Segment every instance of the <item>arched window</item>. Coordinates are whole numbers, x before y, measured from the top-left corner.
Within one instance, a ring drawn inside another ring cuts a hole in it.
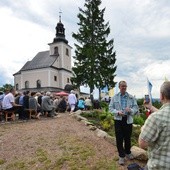
[[[41,88],[41,81],[39,80],[37,80],[36,85],[37,83],[37,88]]]
[[[54,55],[59,55],[58,51],[58,47],[56,47],[58,46],[54,47]]]
[[[16,90],[20,89],[19,88],[19,85],[17,83],[15,86]]]
[[[29,88],[29,81],[25,81],[25,87],[26,89]]]
[[[66,55],[69,56],[69,51],[67,47],[66,50]]]

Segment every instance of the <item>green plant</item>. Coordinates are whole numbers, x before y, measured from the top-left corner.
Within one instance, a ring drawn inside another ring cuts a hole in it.
[[[131,144],[137,146],[138,146],[138,141],[139,135],[141,131],[141,127],[139,126],[135,127],[133,127],[131,139]]]
[[[139,115],[135,115],[134,118],[134,124],[141,125],[143,125],[146,119]]]
[[[109,110],[108,103],[104,102],[106,101],[101,101],[100,104],[101,108],[106,110],[107,112]]]

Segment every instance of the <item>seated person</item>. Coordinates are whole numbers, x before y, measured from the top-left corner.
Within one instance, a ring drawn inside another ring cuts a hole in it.
[[[101,107],[99,101],[100,100],[94,100],[93,105],[94,109],[101,109]]]
[[[57,113],[58,109],[58,106],[60,102],[60,100],[58,96],[55,96],[55,98],[53,102],[53,105],[55,106],[55,110]],[[62,99],[61,98],[61,100],[62,100]]]
[[[40,119],[41,112],[40,111],[40,106],[37,101],[35,97],[36,96],[36,92],[31,92],[31,96],[29,98],[29,109],[32,109],[36,111],[36,115],[35,115],[37,119]]]
[[[61,112],[65,112],[67,108],[67,105],[66,98],[63,96],[59,104],[58,105],[58,111]]]
[[[23,111],[21,109],[23,108],[19,106],[22,106],[20,105],[15,103],[15,99],[14,97],[15,93],[15,89],[12,88],[9,92],[9,93],[5,95],[2,102],[2,106],[3,110],[8,111],[15,111],[13,112],[17,113],[15,112],[20,113]],[[14,120],[15,120],[15,115],[11,113],[11,119]]]
[[[51,97],[49,96],[51,96],[51,92],[46,92],[46,96],[43,96],[42,98],[42,102],[41,106],[43,111],[46,112],[48,112],[48,115],[46,116],[50,117],[54,117],[55,115],[55,107],[52,103],[51,101]]]
[[[85,109],[85,103],[84,98],[80,98],[78,101],[78,106],[77,104],[78,108],[78,109],[83,110]]]
[[[90,97],[89,97],[85,99],[85,108],[86,110],[90,110],[92,107],[92,103]]]
[[[4,120],[3,119],[2,105],[2,103],[4,96],[4,94],[1,90],[0,93],[0,121]]]

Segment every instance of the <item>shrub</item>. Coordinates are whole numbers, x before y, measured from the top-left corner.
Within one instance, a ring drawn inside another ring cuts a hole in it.
[[[144,124],[145,120],[142,116],[138,115],[135,115],[134,118],[134,124],[137,124],[142,126]]]
[[[101,101],[100,104],[101,108],[107,111],[109,110],[108,103],[104,102],[106,101]]]

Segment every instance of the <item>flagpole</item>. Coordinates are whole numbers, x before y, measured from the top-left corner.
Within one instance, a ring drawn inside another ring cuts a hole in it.
[[[147,83],[148,93],[150,100],[151,105],[152,103],[152,97],[151,93],[152,89],[152,85],[148,78],[147,79]]]

